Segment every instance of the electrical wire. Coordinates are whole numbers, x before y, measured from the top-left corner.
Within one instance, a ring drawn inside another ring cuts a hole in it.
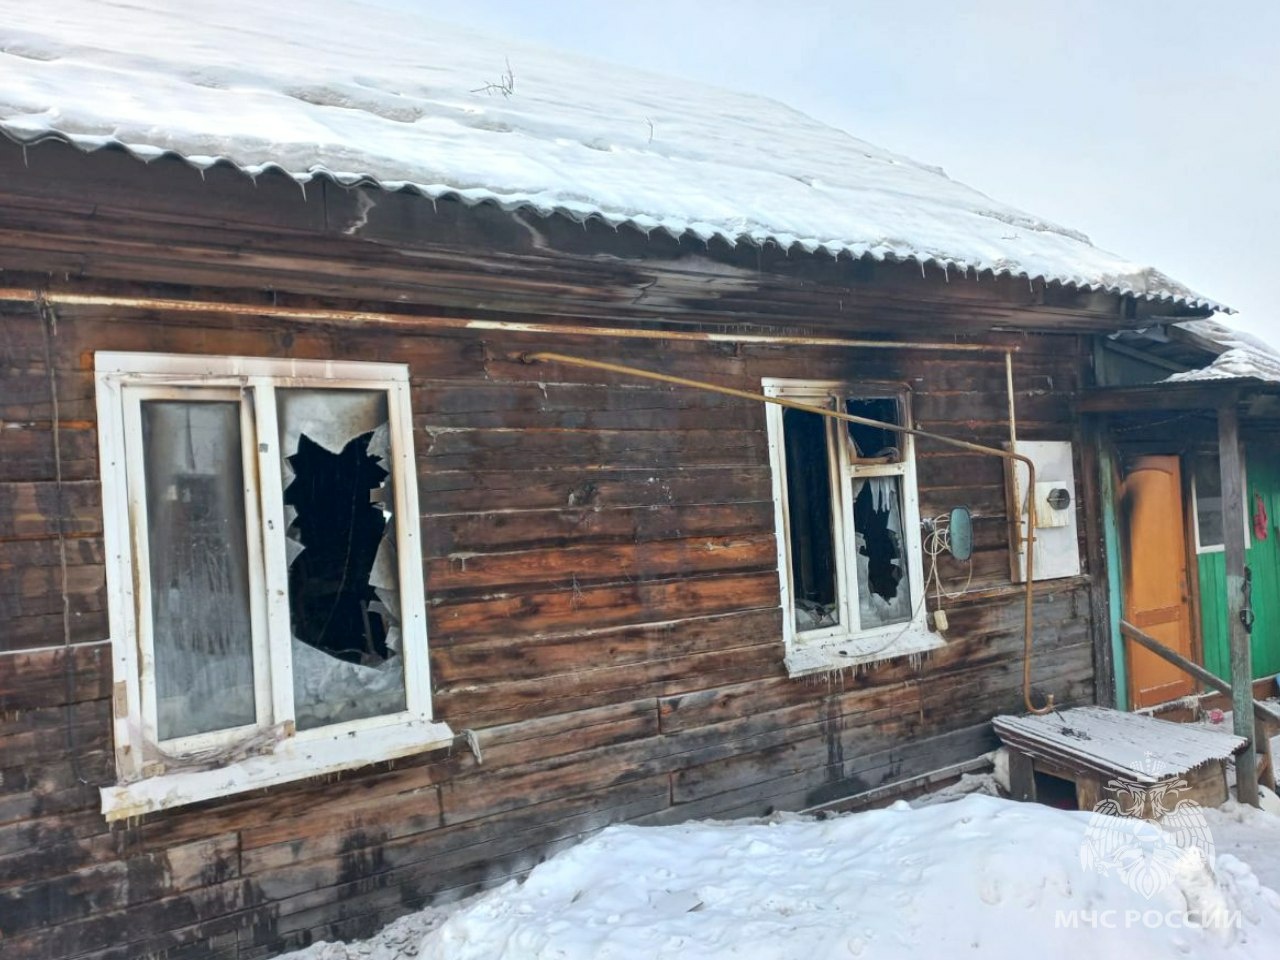
[[[924,591],[927,596],[930,583],[934,584],[936,599],[940,610],[942,601],[958,599],[967,593],[972,583],[973,575],[973,565],[972,554],[967,561],[967,574],[964,587],[954,593],[944,591],[937,567],[938,557],[951,549],[949,525],[949,518],[945,515],[933,518],[929,531],[923,539],[922,544],[923,551],[929,559],[929,568],[925,582]]]
[[[922,548],[929,560],[929,567],[920,596],[913,607],[911,615],[900,630],[891,635],[886,642],[874,650],[859,652],[855,666],[865,666],[876,662],[891,651],[906,634],[916,626],[920,614],[926,607],[930,583],[935,584],[935,596],[939,610],[943,600],[955,600],[967,594],[973,578],[973,562],[971,556],[967,562],[967,574],[964,587],[952,594],[943,590],[940,576],[937,571],[937,558],[950,550],[949,519],[946,514],[933,518],[928,525],[929,529],[922,540]]]

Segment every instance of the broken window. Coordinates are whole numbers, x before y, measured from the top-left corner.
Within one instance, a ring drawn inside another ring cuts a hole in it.
[[[430,723],[424,606],[406,369],[397,365],[99,353],[98,383],[110,604],[117,671],[116,728],[118,774],[122,785],[188,774],[187,785],[157,787],[151,802],[164,806],[307,775],[309,767],[328,769],[414,752],[405,746],[438,741],[447,727]],[[246,762],[239,774],[201,781],[198,771]],[[136,811],[140,788],[120,788],[120,805]],[[328,748],[279,752],[292,744],[324,740]]]
[[[822,416],[787,408],[783,413],[787,489],[789,554],[797,630],[805,631],[835,626],[840,623],[837,560],[834,532],[833,504],[828,457],[828,424]]]
[[[405,693],[393,519],[386,395],[378,391],[281,389],[277,393],[289,575],[289,606],[292,625],[294,700],[298,729],[404,710]]]
[[[857,578],[860,625],[864,628],[905,622],[911,618],[911,591],[907,571],[907,552],[905,547],[901,490],[902,477],[896,476],[854,478],[854,524],[857,558]]]
[[[851,447],[850,454],[856,462],[869,461],[896,462],[901,459],[901,446],[900,435],[890,430],[865,424],[846,422]],[[851,415],[887,423],[900,424],[899,404],[897,398],[867,398],[849,397],[844,402],[845,412]]]
[[[775,472],[779,480],[780,559],[789,624],[788,637],[801,644],[819,644],[850,657],[867,659],[873,651],[897,656],[893,638],[914,627],[923,630],[922,590],[914,480],[913,444],[910,437],[886,427],[835,420],[801,410],[771,406],[768,413]],[[866,394],[846,384],[766,381],[766,393],[888,424],[905,424],[905,396]],[[879,647],[857,641],[882,636],[888,639]]]

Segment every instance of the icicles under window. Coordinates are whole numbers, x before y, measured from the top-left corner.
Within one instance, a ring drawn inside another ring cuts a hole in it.
[[[277,395],[289,554],[289,596],[293,635],[295,718],[299,729],[399,712],[406,708],[394,526],[387,399],[382,391],[303,389],[279,389]]]
[[[252,632],[250,611],[246,516],[239,401],[142,401],[141,420],[145,482],[156,707],[160,741],[251,724],[256,720]]]

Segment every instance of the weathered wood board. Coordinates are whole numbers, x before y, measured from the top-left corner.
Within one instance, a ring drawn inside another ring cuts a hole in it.
[[[319,939],[365,935],[397,914],[519,875],[551,852],[611,822],[742,815],[821,804],[973,757],[993,746],[989,718],[1021,704],[1021,591],[1010,585],[1003,476],[999,462],[922,442],[917,459],[922,516],[967,504],[976,514],[972,578],[965,598],[948,601],[949,643],[929,657],[821,679],[791,680],[784,670],[765,413],[752,404],[577,369],[522,363],[524,352],[547,348],[757,390],[763,376],[906,383],[921,427],[993,445],[1007,437],[1003,348],[1013,348],[1020,437],[1072,440],[1069,398],[1088,378],[1086,332],[1116,323],[1116,298],[987,277],[960,281],[912,265],[853,263],[711,247],[547,220],[531,231],[495,209],[391,196],[359,237],[340,232],[353,198],[329,184],[308,193],[269,175],[256,184],[214,167],[205,179],[167,160],[145,165],[111,150],[85,156],[55,145],[0,151],[0,287],[226,304],[209,313],[0,299],[0,953],[8,960],[160,956],[254,957]],[[113,781],[110,662],[92,371],[97,349],[400,361],[410,365],[435,715],[481,740],[484,765],[465,750],[428,755],[109,825],[97,811],[98,788]],[[1067,706],[1093,700],[1094,569],[1037,587],[1036,684]],[[736,331],[986,342],[992,352],[963,354],[460,329],[430,317]],[[263,316],[261,309],[280,304],[398,314],[404,322],[336,322]],[[948,590],[964,585],[969,567],[943,558],[938,570]]]

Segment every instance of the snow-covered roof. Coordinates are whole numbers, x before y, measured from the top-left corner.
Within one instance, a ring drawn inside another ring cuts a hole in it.
[[[1183,322],[1177,325],[1206,343],[1207,349],[1221,349],[1214,360],[1205,367],[1171,375],[1163,382],[1194,382],[1248,379],[1280,384],[1280,353],[1264,340],[1210,319]]]
[[[25,145],[56,137],[87,151],[118,144],[145,161],[171,153],[200,168],[227,161],[252,176],[276,168],[304,183],[315,177],[520,208],[736,243],[774,243],[834,255],[933,262],[958,271],[991,271],[1205,308],[1222,308],[1150,267],[1099,250],[1083,235],[1001,204],[929,167],[872,145],[774,101],[602,63],[421,18],[415,14],[335,0],[272,8],[254,0],[49,0],[39,3],[0,2],[0,132]]]

